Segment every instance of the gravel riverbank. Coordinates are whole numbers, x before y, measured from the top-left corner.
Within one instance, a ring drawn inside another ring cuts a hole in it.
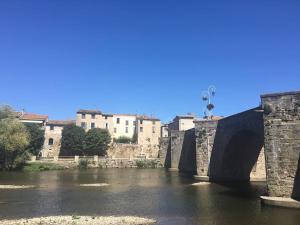
[[[0,220],[0,224],[3,225],[58,225],[153,225],[156,221],[151,219],[138,217],[128,216],[103,216],[99,217],[83,216],[53,216],[49,217],[44,217],[27,219],[5,220]]]

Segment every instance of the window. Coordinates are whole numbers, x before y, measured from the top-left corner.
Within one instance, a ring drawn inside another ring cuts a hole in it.
[[[133,126],[137,125],[136,124],[136,121],[133,121]]]
[[[129,121],[127,120],[125,122],[127,127],[129,125]]]
[[[140,132],[143,132],[143,127],[140,127]]]
[[[50,130],[54,130],[54,125],[50,125]]]
[[[155,121],[153,119],[152,124],[155,125]]]
[[[152,133],[155,133],[155,126],[153,126],[152,129]]]
[[[53,138],[49,138],[48,143],[48,145],[53,145],[54,141]]]
[[[117,124],[120,124],[120,118],[117,118]]]
[[[140,120],[140,124],[143,124],[143,120]]]
[[[95,128],[95,123],[91,123],[91,128]]]
[[[108,123],[106,123],[105,126],[106,129],[108,129]]]
[[[81,116],[83,120],[84,119],[86,118],[86,114],[82,114]]]
[[[95,119],[95,114],[91,114],[91,118],[94,119]]]
[[[108,116],[105,116],[105,120],[107,120]]]
[[[117,128],[114,128],[114,133],[117,133]]]
[[[86,127],[86,123],[85,122],[81,122],[81,126],[84,130]]]
[[[125,130],[126,133],[128,133],[128,127],[126,127]]]

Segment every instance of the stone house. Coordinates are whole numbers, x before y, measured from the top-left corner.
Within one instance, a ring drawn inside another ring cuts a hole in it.
[[[75,121],[71,120],[50,120],[46,123],[45,130],[45,138],[43,148],[41,152],[41,156],[44,157],[51,157],[58,156],[60,151],[61,145],[62,131],[65,125],[71,124],[75,124]]]

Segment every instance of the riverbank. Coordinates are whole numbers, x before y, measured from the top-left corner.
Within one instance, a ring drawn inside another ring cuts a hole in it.
[[[104,158],[94,160],[94,158],[86,157],[88,158],[81,158],[76,161],[72,159],[70,160],[62,159],[64,160],[55,159],[57,160],[51,160],[47,159],[47,161],[41,160],[27,161],[26,165],[22,169],[22,171],[29,172],[45,171],[54,170],[77,169],[77,168],[81,169],[98,168],[163,168],[159,158],[151,159],[129,159],[125,158],[120,159]]]
[[[121,217],[109,216],[94,217],[88,216],[52,216],[50,217],[44,217],[27,219],[5,220],[0,221],[1,225],[14,225],[18,224],[27,225],[79,225],[150,225],[155,224],[156,221],[151,219],[138,217],[128,216],[119,216]]]

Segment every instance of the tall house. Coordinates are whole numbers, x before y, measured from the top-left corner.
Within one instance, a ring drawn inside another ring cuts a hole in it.
[[[136,129],[137,135],[138,143],[142,145],[159,145],[160,131],[161,126],[161,122],[159,119],[151,117],[143,116],[138,116],[137,119],[137,131]]]
[[[43,148],[41,152],[41,156],[44,157],[49,157],[58,156],[60,151],[62,134],[62,131],[65,125],[71,124],[75,124],[75,120],[50,120],[46,123],[45,130],[45,138]]]
[[[128,137],[129,138],[133,138],[134,135],[136,130],[136,115],[126,114],[113,114],[113,131],[111,134],[113,138],[118,138],[122,136]]]
[[[102,112],[98,110],[87,110],[81,109],[77,111],[76,120],[76,125],[81,127],[87,131],[92,128],[106,128],[106,125],[105,118],[107,118],[106,120],[108,121],[108,116],[106,117],[103,117]],[[107,126],[109,126],[108,124]]]
[[[194,128],[194,120],[196,119],[194,115],[179,115],[178,117],[177,115],[169,125],[168,124],[169,130],[176,130],[183,131],[188,130],[192,128]]]

